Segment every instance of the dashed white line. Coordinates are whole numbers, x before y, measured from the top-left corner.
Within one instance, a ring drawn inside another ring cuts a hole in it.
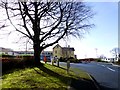
[[[114,72],[115,72],[115,70],[108,67],[107,66],[108,69]]]
[[[115,70],[111,68],[108,67],[106,68],[112,71],[115,72]],[[101,66],[106,67],[105,65],[101,65]],[[101,64],[96,64],[99,65]]]
[[[101,65],[104,67],[105,67],[105,65]]]

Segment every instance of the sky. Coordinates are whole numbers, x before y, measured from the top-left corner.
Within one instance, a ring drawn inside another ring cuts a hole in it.
[[[70,45],[70,46],[75,48],[75,53],[77,56],[77,58],[87,58],[96,57],[102,55],[102,54],[106,56],[107,57],[112,57],[112,54],[110,52],[114,47],[118,47],[118,2],[87,2],[87,4],[91,6],[93,10],[96,14],[95,15],[91,21],[91,22],[96,25],[91,29],[90,29],[89,33],[86,33],[82,39],[70,38],[70,39],[67,43],[62,40],[58,43],[63,47],[67,46],[65,45]],[[8,37],[2,38],[0,40],[0,47],[10,48],[14,50],[24,50],[25,48],[25,46],[24,45],[20,47],[20,45],[13,43],[16,37],[13,37],[15,34],[16,33],[12,34]],[[46,49],[47,50],[52,51],[53,46]]]

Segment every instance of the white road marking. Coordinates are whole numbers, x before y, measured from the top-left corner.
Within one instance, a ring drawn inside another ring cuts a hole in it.
[[[105,65],[101,65],[104,67],[105,67]]]
[[[115,70],[108,67],[107,66],[108,69],[114,72],[115,72]]]

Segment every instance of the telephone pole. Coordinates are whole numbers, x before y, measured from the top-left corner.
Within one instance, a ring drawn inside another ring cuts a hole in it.
[[[96,48],[95,47],[96,55],[96,59],[98,57],[97,53],[98,49]]]

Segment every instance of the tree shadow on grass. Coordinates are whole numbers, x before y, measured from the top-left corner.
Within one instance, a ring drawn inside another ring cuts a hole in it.
[[[95,86],[93,82],[90,80],[86,80],[78,78],[80,79],[73,78],[71,75],[71,77],[67,77],[59,74],[45,67],[43,66],[45,65],[42,65],[37,67],[45,73],[50,74],[48,75],[52,76],[56,78],[60,78],[59,79],[61,82],[71,86],[73,88],[75,89],[73,90],[98,90]],[[41,73],[36,72],[39,74]],[[65,69],[65,68],[64,67],[64,69]],[[64,74],[64,73],[63,72],[63,74]],[[56,83],[57,83],[57,82],[56,81]]]
[[[32,68],[39,74],[46,77],[47,73],[50,77],[51,76],[57,78],[63,83],[67,85],[72,87],[73,88],[69,90],[73,90],[73,89],[76,90],[97,90],[97,89],[90,80],[86,80],[82,79],[78,78],[80,79],[73,78],[72,76],[70,73],[71,76],[69,77],[61,75],[43,66],[45,65],[41,64],[38,66],[37,66],[40,70],[44,72],[44,73],[39,72],[39,70],[37,70],[33,67],[37,67],[33,65],[34,66],[29,66],[29,68]],[[39,90],[57,90],[55,89],[60,90],[68,90],[70,89],[66,88],[60,85],[63,85],[57,82],[53,81],[54,82],[60,86],[60,88],[56,87],[57,88],[53,88],[55,87],[47,89],[45,88],[41,89],[43,88],[39,88]],[[15,69],[11,70],[7,73],[11,73],[15,71]],[[38,90],[38,89],[36,86],[32,89],[37,90]],[[64,68],[60,68],[65,70],[67,69]],[[25,84],[30,84],[31,86],[31,83],[27,83]],[[10,89],[12,90],[15,88]],[[34,85],[34,80],[33,83]],[[45,72],[46,74],[44,74]],[[28,89],[30,90],[30,88]]]
[[[8,68],[7,70],[3,70],[2,68],[2,75],[9,74],[9,73],[13,73],[15,71],[21,70],[27,68],[31,68],[36,67],[32,65],[30,66],[18,67]]]

